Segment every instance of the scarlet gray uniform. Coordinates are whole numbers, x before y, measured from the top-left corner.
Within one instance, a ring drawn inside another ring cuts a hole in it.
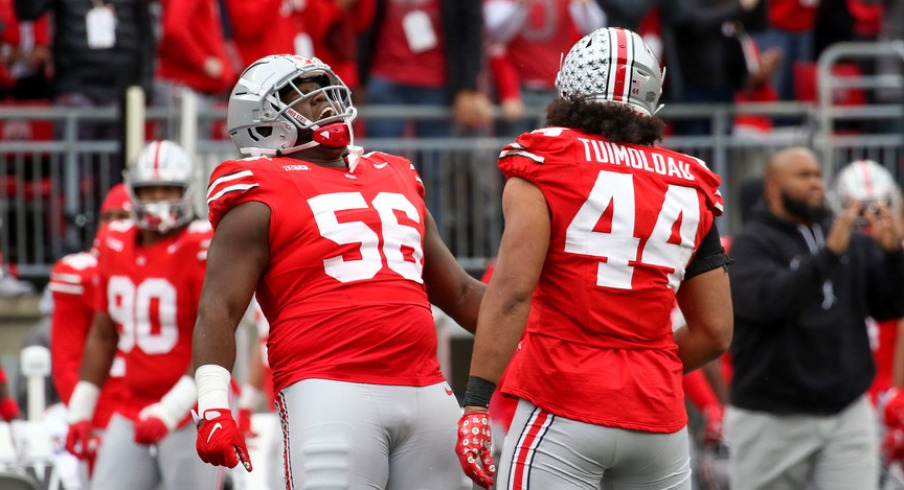
[[[560,471],[574,476],[576,489],[599,484],[602,478],[622,478],[620,484],[640,484],[630,475],[645,472],[647,479],[660,470],[659,489],[689,484],[688,449],[684,428],[687,422],[682,389],[682,366],[672,334],[670,314],[686,268],[723,207],[718,177],[696,158],[660,148],[611,143],[599,137],[564,128],[546,128],[525,134],[502,150],[498,164],[507,178],[519,177],[534,183],[544,194],[551,214],[551,239],[541,276],[533,295],[525,334],[507,370],[502,392],[522,399],[505,442],[498,480],[509,488],[547,488],[542,476]],[[564,468],[560,459],[575,461],[561,451],[580,451],[586,467]]]
[[[270,324],[268,353],[284,435],[289,489],[321,485],[331,488],[446,489],[459,488],[462,477],[454,451],[456,423],[461,410],[441,373],[436,356],[436,334],[422,276],[426,214],[423,185],[409,161],[384,153],[365,154],[350,170],[324,167],[294,159],[265,157],[223,162],[214,171],[208,191],[209,218],[214,227],[231,208],[249,201],[265,203],[271,210],[269,233],[270,262],[257,286],[256,296]]]
[[[108,426],[98,456],[91,483],[92,490],[154,490],[210,489],[216,488],[219,470],[204,463],[195,455],[194,444],[197,432],[187,416],[178,429],[169,434],[155,446],[138,445],[134,440],[134,422],[143,408],[160,400],[186,372],[191,361],[191,342],[206,262],[206,255],[212,231],[208,222],[195,221],[180,232],[150,246],[138,245],[139,230],[128,220],[110,223],[107,234],[99,240],[98,285],[95,303],[96,310],[107,312],[116,324],[119,335],[119,348],[125,358],[124,397]]]

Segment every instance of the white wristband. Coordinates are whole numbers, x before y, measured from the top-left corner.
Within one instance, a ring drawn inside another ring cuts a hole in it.
[[[69,401],[67,421],[71,425],[79,422],[93,419],[93,417],[100,391],[99,387],[93,383],[80,380],[74,389]]]
[[[203,415],[206,410],[213,408],[229,408],[229,390],[231,378],[229,371],[221,366],[213,364],[206,364],[198,368],[195,373],[195,380],[197,384],[198,396],[198,408],[199,414]]]

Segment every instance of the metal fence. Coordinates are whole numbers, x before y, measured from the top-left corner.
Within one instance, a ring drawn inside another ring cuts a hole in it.
[[[14,265],[22,278],[45,281],[53,262],[63,254],[87,248],[93,239],[99,205],[106,190],[120,179],[126,152],[117,140],[87,141],[78,138],[79,127],[87,122],[117,123],[120,117],[113,109],[83,109],[17,106],[0,108],[0,246],[4,270]],[[904,103],[880,103],[872,99],[855,107],[836,104],[831,96],[821,96],[816,104],[670,105],[659,114],[670,124],[701,117],[710,120],[713,134],[702,136],[667,136],[661,144],[703,159],[722,177],[727,213],[717,223],[723,233],[733,233],[741,226],[735,190],[746,177],[758,175],[767,155],[790,144],[813,147],[820,156],[828,179],[840,165],[857,158],[869,158],[884,164],[901,180]],[[496,252],[503,225],[500,199],[503,180],[495,164],[500,149],[513,138],[493,136],[488,131],[456,134],[447,138],[362,139],[357,142],[368,150],[381,150],[409,157],[417,167],[427,188],[427,203],[438,224],[443,239],[466,269],[479,274]],[[870,56],[904,58],[904,42],[877,44],[848,43],[834,46],[818,66],[820,94],[831,94],[833,90],[857,88],[865,91],[904,87],[902,74],[842,78],[832,74],[833,65]],[[223,124],[225,108],[190,106],[190,117],[176,111],[184,127],[190,127],[188,144],[201,166],[198,178],[198,209],[203,210],[203,196],[210,171],[221,161],[239,157],[230,141],[211,137],[207,129]],[[410,120],[449,119],[449,110],[432,107],[366,107],[361,108],[361,119],[392,118]],[[764,134],[730,130],[738,115],[760,115],[788,123]],[[174,109],[148,109],[139,120],[162,123],[174,119]],[[38,132],[52,128],[54,138],[29,137],[28,132]],[[527,115],[542,123],[542,114],[533,111]],[[207,128],[195,137],[197,128]]]

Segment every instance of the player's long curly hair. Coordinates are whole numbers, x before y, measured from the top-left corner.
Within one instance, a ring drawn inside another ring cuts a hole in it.
[[[547,125],[571,128],[588,134],[601,135],[609,141],[642,145],[653,145],[656,141],[661,140],[666,123],[656,116],[648,117],[642,116],[634,112],[627,105],[616,103],[604,103],[588,101],[580,99],[569,99],[557,98],[547,107]]]

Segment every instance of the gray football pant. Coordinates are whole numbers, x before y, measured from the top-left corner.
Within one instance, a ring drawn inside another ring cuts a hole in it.
[[[282,420],[287,459],[290,463],[288,478],[291,490],[310,489],[324,490],[357,489],[418,490],[424,489],[451,490],[471,488],[455,454],[457,424],[461,410],[454,395],[445,382],[423,387],[396,386],[309,379],[292,384],[283,390],[277,400],[277,412]]]
[[[811,488],[822,490],[868,490],[877,488],[879,473],[879,451],[878,432],[875,412],[869,400],[864,395],[836,415],[779,415],[730,407],[726,411],[725,430],[730,449],[731,490],[799,490]]]
[[[580,422],[553,415],[524,400],[520,400],[509,431],[504,442],[496,480],[496,489],[573,490],[611,490],[634,489],[638,490],[691,489],[691,474],[689,452],[689,437],[686,427],[669,434],[634,431]]]
[[[197,431],[193,425],[189,424],[169,434],[155,446],[140,445],[134,441],[134,426],[132,422],[119,414],[115,414],[107,427],[97,458],[90,485],[91,490],[218,490],[222,488],[224,470],[205,463],[198,456],[195,448]]]

